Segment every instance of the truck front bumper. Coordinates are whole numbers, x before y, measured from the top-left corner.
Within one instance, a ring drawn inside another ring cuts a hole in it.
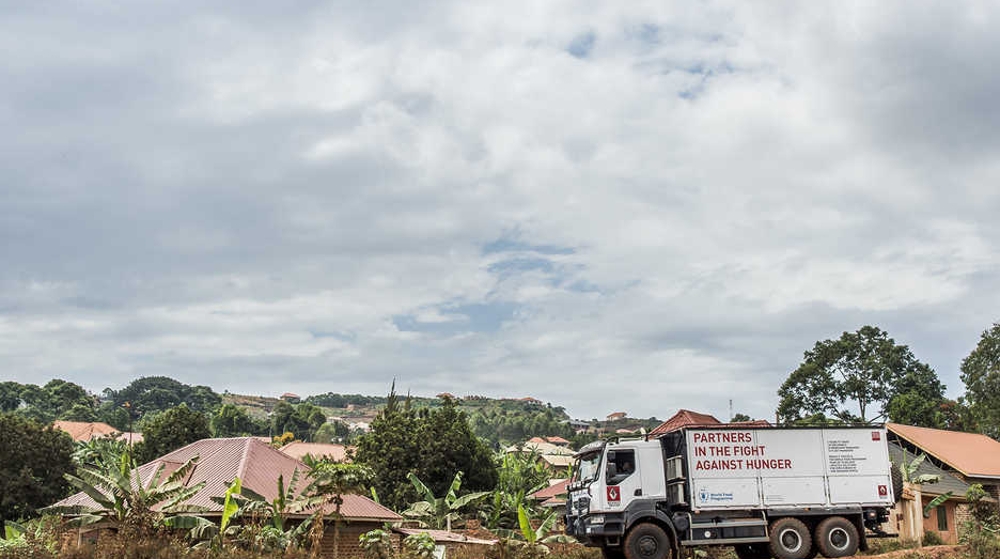
[[[567,517],[566,532],[585,545],[603,545],[608,538],[617,538],[624,535],[625,526],[623,513],[595,513],[574,517]]]

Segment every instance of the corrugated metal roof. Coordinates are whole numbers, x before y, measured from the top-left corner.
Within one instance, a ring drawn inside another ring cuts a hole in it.
[[[149,484],[157,469],[164,466],[161,480],[190,458],[197,456],[198,462],[184,485],[190,486],[205,482],[205,487],[184,503],[204,507],[211,513],[221,513],[222,505],[214,501],[212,497],[223,497],[227,488],[236,477],[240,477],[243,486],[270,500],[277,498],[277,479],[282,475],[287,488],[295,471],[300,471],[297,491],[302,491],[307,483],[306,477],[308,469],[302,462],[253,437],[205,439],[193,443],[139,467],[138,472],[143,484]],[[398,514],[361,495],[344,495],[340,513],[347,519],[366,519],[391,521],[402,520]],[[59,506],[83,505],[92,507],[97,505],[92,499],[81,492],[59,502]]]
[[[891,423],[887,423],[887,429],[902,439],[921,449],[929,455],[953,468],[967,477],[1000,478],[1000,443],[984,435],[927,428]]]
[[[924,460],[917,469],[916,475],[935,475],[941,477],[939,482],[921,485],[921,492],[926,495],[942,495],[952,491],[953,498],[963,500],[969,488],[968,484],[959,479],[954,475],[938,467],[929,460]],[[904,452],[903,448],[894,443],[889,443],[888,448],[891,462],[896,465],[912,462],[918,455],[908,452]]]
[[[543,500],[558,496],[568,494],[568,487],[570,480],[561,480],[549,486],[527,496],[536,500]]]
[[[346,461],[347,457],[347,447],[343,445],[335,444],[312,443],[297,441],[284,446],[279,450],[292,457],[301,460],[307,455],[310,455],[317,459],[326,457],[335,461]]]

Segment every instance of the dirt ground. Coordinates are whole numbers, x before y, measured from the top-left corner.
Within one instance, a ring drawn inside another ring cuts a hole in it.
[[[960,557],[964,546],[940,545],[942,546],[929,546],[917,549],[912,549],[898,550],[878,555],[866,556],[872,559],[949,559]]]

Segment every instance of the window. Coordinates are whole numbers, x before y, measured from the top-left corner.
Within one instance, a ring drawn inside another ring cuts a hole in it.
[[[630,476],[635,470],[635,450],[619,450],[607,452],[607,485],[616,485],[620,483]]]
[[[938,531],[944,532],[948,531],[948,523],[946,505],[942,504],[936,508],[937,514],[937,527]]]

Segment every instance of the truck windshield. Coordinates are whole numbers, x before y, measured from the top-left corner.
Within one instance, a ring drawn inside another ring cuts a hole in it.
[[[576,470],[576,480],[584,483],[592,481],[596,479],[599,473],[599,469],[601,458],[601,452],[598,451],[582,455],[579,459]]]

